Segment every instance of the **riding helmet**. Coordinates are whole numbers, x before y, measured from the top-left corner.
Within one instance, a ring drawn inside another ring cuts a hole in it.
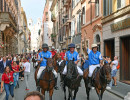
[[[68,45],[68,48],[75,48],[75,44],[72,43]]]
[[[48,48],[48,46],[45,42],[42,46],[42,48]]]

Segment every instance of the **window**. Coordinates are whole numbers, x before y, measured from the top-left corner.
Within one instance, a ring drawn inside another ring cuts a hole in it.
[[[4,12],[6,12],[6,1],[4,0]]]
[[[48,14],[48,12],[46,12],[46,17]]]
[[[96,0],[95,9],[95,16],[99,16],[99,0]]]
[[[80,13],[77,17],[77,33],[80,33],[81,31],[81,17]]]
[[[82,12],[82,24],[85,24],[85,7],[83,7]]]
[[[117,0],[117,9],[119,9],[125,6],[125,0]]]
[[[0,0],[0,11],[3,11],[3,2],[2,1],[4,0]]]
[[[74,34],[74,21],[72,21],[71,24],[71,36],[75,35]]]
[[[112,0],[109,0],[109,14],[113,13],[112,12],[112,7],[113,3],[112,5]]]
[[[108,15],[108,0],[103,0],[103,15],[106,16]]]
[[[76,7],[75,6],[75,0],[72,0],[72,8]]]
[[[121,0],[117,0],[117,9],[121,8]]]

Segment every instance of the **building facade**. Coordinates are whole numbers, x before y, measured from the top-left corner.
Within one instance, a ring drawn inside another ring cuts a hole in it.
[[[82,37],[81,41],[82,39],[81,43],[82,53],[86,54],[86,51],[84,51],[84,46],[86,46],[91,49],[91,45],[94,43],[98,44],[98,52],[99,50],[102,54],[103,56],[103,48],[102,33],[102,26],[101,24],[102,14],[103,16],[102,11],[102,0],[93,0],[89,1],[85,0],[82,0],[82,29],[81,27],[82,33]]]
[[[30,33],[31,36],[28,38],[31,44],[30,43],[31,49],[31,51],[36,50],[34,51],[38,51],[39,48],[41,48],[40,45],[40,41],[41,27],[41,20],[39,17],[36,23],[37,24],[33,24],[33,20],[31,19],[29,19],[28,23],[28,27],[30,31],[31,35]]]
[[[43,42],[41,43],[47,43],[49,47],[52,47],[51,34],[52,34],[53,22],[51,20],[51,11],[50,10],[53,0],[46,0],[46,2],[43,13],[42,25],[43,33],[42,32],[43,36],[42,34],[43,38]]]
[[[119,72],[118,70],[118,79],[127,83],[130,83],[130,51],[129,53],[130,49],[130,1],[128,0],[103,0],[103,14],[104,16],[102,20],[103,30],[103,39],[104,51],[104,55],[109,56],[110,56],[112,60],[115,57],[113,56],[117,56],[119,57],[120,65],[121,67]],[[108,5],[108,1],[109,3],[110,5]]]
[[[17,28],[18,30],[17,26],[18,27],[18,2],[17,0],[0,0],[0,55],[3,56],[10,54],[17,54],[18,52],[18,41],[17,36],[18,32]]]

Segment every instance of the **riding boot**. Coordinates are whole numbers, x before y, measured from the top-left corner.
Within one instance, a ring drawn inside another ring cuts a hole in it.
[[[59,90],[58,86],[57,85],[57,78],[55,78],[55,89],[58,90]]]
[[[39,86],[40,79],[37,79],[37,91],[41,92],[40,91],[40,84]]]
[[[88,87],[91,88],[91,77],[88,77]]]

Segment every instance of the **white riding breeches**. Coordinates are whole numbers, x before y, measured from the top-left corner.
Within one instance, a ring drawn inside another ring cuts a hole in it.
[[[89,68],[89,75],[87,76],[92,77],[93,72],[97,67],[101,67],[100,66],[99,64],[95,65],[90,65]]]
[[[83,72],[77,65],[77,69],[80,76],[83,76]],[[67,71],[67,65],[66,65],[62,73],[62,74],[66,75]]]
[[[38,71],[37,75],[37,79],[39,79],[43,70],[47,67],[45,66],[41,66]],[[52,71],[55,76],[56,79],[58,77],[57,72],[53,69]]]

